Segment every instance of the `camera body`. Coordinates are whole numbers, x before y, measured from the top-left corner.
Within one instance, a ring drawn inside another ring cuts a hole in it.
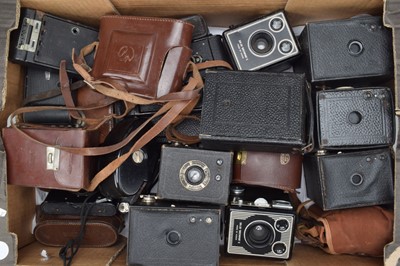
[[[24,106],[39,106],[43,105],[52,106],[65,106],[64,98],[61,94],[59,79],[59,74],[56,70],[33,67],[27,67],[26,69],[24,99]],[[68,110],[44,110],[46,111],[34,112],[28,112],[23,115],[24,122],[31,123],[62,125],[72,125],[77,123],[70,116]],[[58,95],[51,97],[47,97],[48,93],[59,91]],[[72,90],[72,97],[76,103],[76,93]],[[70,84],[75,80],[70,78]],[[46,97],[39,97],[42,95],[46,95]]]
[[[296,217],[295,212],[286,194],[280,192],[276,190],[279,193],[268,193],[262,194],[263,198],[258,198],[253,201],[243,199],[241,196],[234,196],[230,205],[227,209],[227,232],[226,251],[230,254],[244,255],[280,259],[290,259],[293,246]],[[241,187],[233,187],[234,194],[244,189]],[[274,196],[278,194],[282,194],[282,196]],[[250,195],[256,195],[256,192]],[[264,197],[268,195],[267,199]]]
[[[192,41],[191,47],[193,51],[192,54],[192,60],[196,63],[200,63],[212,60],[222,60],[231,63],[225,47],[223,43],[222,35],[210,35],[203,38]]]
[[[395,120],[393,114],[393,99],[391,89],[386,87],[365,87],[361,88],[335,89],[317,91],[317,99],[318,105],[317,109],[318,139],[319,148],[329,150],[354,149],[391,146],[394,142],[395,124]]]
[[[276,64],[285,60],[290,59],[300,54],[300,50],[295,37],[288,23],[283,11],[281,11],[258,19],[254,21],[237,26],[229,29],[223,33],[224,39],[235,65],[238,70],[258,70]]]
[[[130,207],[129,212],[129,232],[127,253],[128,265],[206,265],[218,265],[221,236],[221,210],[218,206],[185,204],[181,202],[154,201],[148,202],[149,196],[144,198],[147,202],[139,201]]]
[[[160,166],[159,183],[157,195],[161,198],[171,200],[178,200],[226,205],[228,203],[229,191],[229,185],[231,181],[233,160],[233,152],[224,152],[181,147],[174,147],[163,145],[161,152],[161,159]]]
[[[76,53],[79,53],[80,49],[98,39],[98,31],[93,28],[49,14],[33,9],[22,8],[20,17],[19,28],[11,33],[10,56],[10,60],[21,64],[37,66],[54,69],[59,69],[60,60],[67,59],[67,71],[74,74],[78,74],[72,66],[71,52],[74,47]],[[86,57],[88,65],[93,65],[94,52]]]
[[[309,81],[315,86],[326,87],[348,86],[350,84],[354,86],[370,86],[371,82],[375,84],[379,84],[393,77],[393,53],[391,48],[392,44],[392,31],[383,25],[382,17],[366,15],[347,19],[315,22],[307,23],[304,29],[299,37],[299,41],[303,54],[302,58],[296,62],[295,72],[305,72]]]

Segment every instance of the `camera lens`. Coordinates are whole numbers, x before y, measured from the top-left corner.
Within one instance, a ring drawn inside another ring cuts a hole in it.
[[[274,240],[275,236],[274,235],[274,231],[270,224],[267,223],[263,221],[256,221],[251,224],[247,227],[245,231],[245,235],[248,245],[252,246],[254,248],[264,248],[270,245],[271,245]]]
[[[262,31],[255,34],[251,37],[250,44],[251,48],[255,53],[260,55],[264,55],[271,51],[274,45],[274,39],[268,32]]]
[[[199,184],[203,181],[205,176],[203,171],[200,167],[194,166],[188,169],[186,173],[186,178],[189,184],[195,185]]]
[[[167,233],[166,239],[168,244],[172,245],[176,245],[180,243],[181,241],[181,234],[179,232],[175,231],[171,231]]]

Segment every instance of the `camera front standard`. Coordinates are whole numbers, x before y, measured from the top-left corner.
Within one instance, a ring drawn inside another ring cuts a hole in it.
[[[221,205],[227,205],[229,194],[229,185],[231,181],[232,174],[233,156],[233,152],[224,152],[181,147],[163,146],[161,153],[159,183],[157,195],[163,199],[210,203]]]
[[[234,208],[229,208],[229,221],[227,245],[227,252],[231,254],[245,255],[281,259],[290,259],[294,236],[294,232],[295,214],[282,208],[282,210],[259,208],[248,208],[244,207]]]

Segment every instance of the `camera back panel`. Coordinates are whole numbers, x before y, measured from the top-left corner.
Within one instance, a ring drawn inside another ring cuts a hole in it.
[[[294,57],[300,54],[297,42],[287,21],[284,12],[279,12],[236,27],[235,27],[224,32],[223,34],[226,44],[237,69],[240,70],[258,70],[275,64]]]

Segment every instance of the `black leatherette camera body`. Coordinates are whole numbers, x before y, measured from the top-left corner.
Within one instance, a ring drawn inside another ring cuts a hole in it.
[[[157,195],[161,198],[171,200],[178,200],[226,205],[228,203],[229,191],[229,185],[232,178],[233,156],[233,152],[226,152],[206,150],[194,148],[163,146],[161,153],[160,171],[158,189]]]
[[[324,155],[314,154],[308,154],[304,156],[303,165],[308,197],[318,204],[324,210],[342,209],[347,208],[387,204],[393,203],[394,194],[393,175],[393,162],[391,149],[387,148],[383,149],[375,149],[338,153],[328,153]]]
[[[83,208],[86,203],[86,209],[89,210],[88,216],[115,216],[118,212],[116,203],[112,201],[101,196],[101,194],[97,192],[87,193],[74,192],[61,190],[51,190],[46,197],[43,203],[40,205],[40,209],[43,214],[54,215],[69,215],[80,216]],[[91,197],[88,199],[86,198]]]
[[[97,41],[98,35],[97,29],[93,28],[68,20],[36,10],[26,8],[22,8],[20,17],[19,28],[11,33],[10,56],[10,60],[19,63],[55,69],[59,69],[60,60],[67,60],[67,71],[71,73],[76,73],[72,65],[71,54],[74,47],[77,55],[83,47],[93,42]],[[93,55],[88,55],[86,58],[88,65],[93,65]]]
[[[299,39],[303,54],[303,59],[298,62],[304,66],[309,81],[314,85],[340,86],[343,85],[366,85],[370,82],[381,82],[393,76],[393,65],[392,38],[391,31],[384,26],[382,22],[382,17],[374,16],[362,16],[354,18],[341,20],[314,22],[308,23],[302,33]]]
[[[360,148],[387,147],[393,145],[395,130],[393,101],[391,89],[383,87],[366,87],[368,88],[348,89],[336,89],[320,91],[317,92],[317,98],[318,106],[317,110],[318,124],[318,141],[320,149],[351,149]]]
[[[175,265],[179,266],[184,265],[192,266],[203,265],[219,265],[219,247],[221,239],[220,222],[221,212],[218,207],[208,206],[188,206],[182,203],[176,202],[169,203],[157,200],[154,204],[148,204],[139,202],[130,207],[129,214],[129,223],[128,254],[127,261],[128,265]]]
[[[201,144],[207,148],[225,150],[243,150],[288,151],[302,148],[305,144],[306,132],[306,83],[304,74],[288,73],[278,73],[243,71],[209,71],[206,75],[205,85],[203,92],[203,104],[200,129]]]
[[[25,105],[30,106],[66,106],[61,92],[59,82],[59,76],[58,71],[50,69],[46,69],[34,67],[27,67],[26,70],[25,86],[24,97]],[[68,111],[69,110],[52,110],[48,111],[44,111],[25,113],[23,116],[24,122],[31,123],[63,125],[69,125],[73,123]],[[29,100],[51,91],[54,91],[59,89],[59,93],[57,96],[36,100]],[[76,100],[76,94],[72,92],[73,99]],[[69,82],[73,82],[71,78]]]

